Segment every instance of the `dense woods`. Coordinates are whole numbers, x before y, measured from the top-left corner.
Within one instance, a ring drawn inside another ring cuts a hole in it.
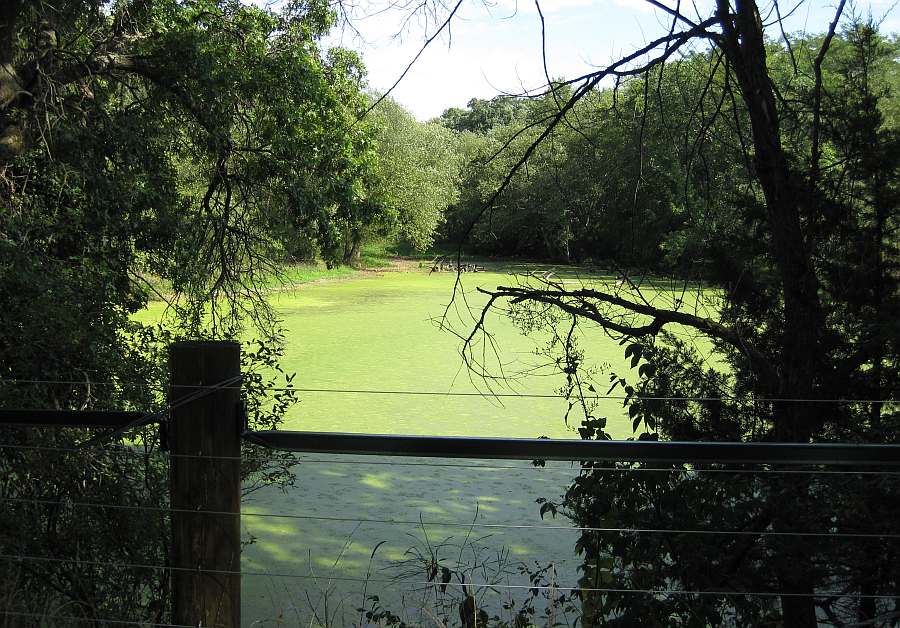
[[[674,27],[643,64],[614,65],[573,81],[562,76],[537,97],[477,99],[422,123],[391,99],[368,91],[363,63],[352,51],[319,47],[336,18],[327,1],[289,2],[278,13],[227,0],[38,3],[10,0],[0,10],[0,406],[156,410],[164,406],[166,343],[177,338],[226,338],[254,332],[262,339],[244,351],[251,424],[277,426],[293,395],[265,398],[261,387],[279,376],[280,330],[264,289],[291,261],[355,264],[364,245],[378,240],[408,252],[452,251],[580,264],[618,273],[620,289],[568,286],[549,278],[492,289],[489,306],[507,304],[524,330],[564,330],[548,351],[570,383],[564,392],[581,412],[583,438],[609,438],[583,391],[610,385],[624,393],[636,437],[677,440],[898,442],[900,379],[897,206],[900,190],[900,42],[871,21],[837,13],[831,31],[814,36],[773,36],[761,26],[756,2],[721,2],[702,23],[668,9]],[[585,536],[577,547],[584,561],[583,581],[613,588],[782,591],[783,597],[591,595],[582,600],[586,625],[815,625],[823,617],[837,625],[897,615],[896,603],[873,598],[900,590],[896,544],[876,540],[863,548],[810,537],[747,536],[732,540],[689,536]],[[862,523],[890,532],[898,514],[898,484],[809,477],[615,474],[588,465],[556,508],[582,526],[686,529],[715,525],[748,531],[859,530]],[[49,451],[21,449],[0,452],[0,496],[52,501],[54,508],[9,502],[0,510],[0,552],[161,564],[167,559],[166,517],[128,518],[66,508],[72,496],[165,506],[165,470],[154,456],[158,435],[149,429],[138,438],[140,456],[93,453],[64,458]],[[170,609],[165,572],[121,572],[64,563],[25,566],[0,564],[0,597],[24,612],[54,604],[82,617],[166,621]],[[569,328],[609,333],[620,339],[634,369],[597,380]],[[162,280],[169,286],[175,319],[166,327],[141,326],[132,319]],[[6,433],[7,444],[70,448],[86,435],[70,431]],[[285,458],[273,454],[246,466],[247,484],[292,481]],[[674,281],[673,301],[666,307],[643,300],[638,279],[645,271]],[[698,282],[718,295],[712,315],[683,308],[677,292]],[[674,324],[688,327],[709,341],[709,355],[667,331]],[[64,382],[18,387],[13,380]],[[475,363],[471,344],[462,348],[471,367]]]
[[[517,252],[531,246],[560,259],[596,259],[619,270],[620,284],[572,286],[549,277],[486,290],[490,307],[509,308],[523,330],[559,329],[549,350],[569,382],[567,392],[582,415],[582,437],[606,439],[606,417],[595,415],[586,390],[621,390],[637,438],[679,440],[896,442],[898,423],[897,237],[898,119],[894,113],[897,43],[882,37],[872,23],[852,18],[822,37],[766,41],[753,3],[723,4],[703,27],[685,18],[686,30],[666,37],[667,46],[702,36],[711,48],[671,60],[667,48],[613,92],[550,90],[558,106],[534,112],[550,122],[499,139],[524,145],[528,160],[510,160],[468,212],[482,218],[472,232],[476,241]],[[749,532],[745,538],[726,541],[694,535],[583,535],[578,547],[586,559],[584,581],[624,591],[588,597],[583,608],[588,624],[645,625],[818,625],[823,615],[831,622],[872,621],[894,613],[893,601],[874,597],[896,589],[899,575],[888,541],[858,547],[802,535],[788,539],[765,531],[810,532],[828,522],[831,530],[859,530],[863,520],[885,532],[896,515],[897,486],[863,479],[850,483],[818,477],[724,477],[700,472],[678,476],[611,472],[602,465],[587,464],[559,506],[583,526],[637,529],[704,529],[713,524]],[[596,377],[577,341],[579,333],[598,328],[622,342],[634,370]],[[642,292],[643,268],[674,277],[670,300],[649,302]],[[707,308],[695,308],[681,299],[692,279],[717,288],[719,294]],[[635,597],[628,589],[664,590],[672,581],[697,594]],[[476,332],[463,353],[477,369],[485,368]],[[713,344],[712,352],[669,332],[679,326]],[[781,591],[778,596],[745,599],[712,591]]]
[[[12,2],[0,5],[0,393],[3,408],[51,408],[156,411],[166,406],[166,345],[175,338],[235,338],[247,321],[257,327],[260,341],[245,345],[245,390],[252,424],[277,425],[292,395],[266,396],[259,389],[278,375],[279,331],[259,289],[276,274],[299,227],[331,255],[341,254],[381,206],[371,200],[371,133],[351,126],[366,103],[357,56],[342,50],[321,51],[315,41],[330,27],[332,17],[323,4],[297,3],[278,15],[236,2]],[[165,571],[113,568],[114,563],[161,565],[168,561],[167,471],[155,428],[139,431],[135,448],[90,448],[62,454],[90,437],[82,430],[5,430],[0,466],[4,503],[0,511],[0,553],[53,557],[61,562],[18,563],[5,560],[0,567],[0,598],[9,612],[61,614],[92,619],[169,621],[171,593]],[[130,316],[143,307],[160,279],[171,285],[174,321],[165,328],[139,325]],[[244,469],[248,487],[291,479],[281,457],[257,456]],[[79,500],[157,508],[151,517],[71,506]],[[65,562],[73,556],[100,564]]]

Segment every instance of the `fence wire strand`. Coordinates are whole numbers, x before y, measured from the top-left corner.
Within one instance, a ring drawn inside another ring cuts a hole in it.
[[[158,512],[280,519],[308,521],[323,521],[345,523],[424,526],[439,528],[534,530],[545,530],[629,534],[656,534],[764,537],[797,537],[867,539],[900,539],[900,533],[799,531],[765,530],[761,531],[739,530],[714,530],[663,528],[627,528],[524,524],[473,522],[452,522],[392,519],[381,519],[325,515],[298,515],[286,513],[239,512],[196,509],[183,509],[163,507],[52,500],[48,499],[0,497],[0,501],[65,507]]]
[[[360,466],[386,466],[440,468],[453,468],[477,471],[508,470],[562,473],[566,474],[586,472],[609,473],[676,473],[689,475],[698,474],[769,475],[879,476],[900,477],[900,471],[878,470],[780,469],[712,469],[706,468],[612,467],[574,466],[567,468],[561,466],[523,465],[474,464],[388,460],[363,460],[304,458],[302,453],[277,450],[296,457],[296,464],[326,464]],[[95,449],[94,452],[136,456],[156,456],[168,458],[223,460],[255,462],[264,462],[268,458],[264,456],[225,456],[202,454],[176,454],[160,449],[142,450],[124,447]],[[0,449],[12,449],[66,453],[85,453],[84,449],[73,447],[57,447],[0,443]],[[245,443],[264,449],[271,449],[254,443]],[[360,455],[364,454],[334,454],[339,456]],[[414,458],[418,456],[411,455],[406,457]],[[573,460],[572,465],[579,464]]]
[[[356,394],[379,395],[460,397],[511,398],[536,399],[565,399],[561,395],[548,393],[544,394],[532,393],[509,393],[481,391],[399,390],[282,386],[259,387],[257,390],[273,392],[295,392],[333,394]],[[636,399],[654,401],[682,401],[715,402],[732,401],[766,403],[818,403],[841,404],[871,403],[890,404],[900,403],[898,399],[796,398],[752,398],[746,400],[734,397],[722,396],[717,397],[705,396],[662,396],[618,395],[594,393],[583,397],[590,400],[623,400]],[[81,380],[53,380],[0,378],[0,382],[13,384],[91,386],[97,385],[110,386],[129,386],[123,382],[97,382]],[[177,385],[159,386],[151,385],[147,387],[161,390],[166,388],[183,389],[242,389],[242,386],[188,385]]]
[[[246,571],[183,567],[147,564],[58,558],[53,557],[15,555],[0,554],[0,560],[75,564],[99,567],[108,567],[186,572],[198,574],[212,574],[311,580],[323,580],[339,582],[353,582],[375,584],[401,584],[409,586],[473,588],[503,590],[536,590],[608,593],[626,593],[657,595],[740,596],[765,597],[788,597],[809,598],[850,597],[857,599],[900,599],[900,594],[859,594],[854,592],[832,591],[825,591],[818,593],[798,593],[779,591],[686,590],[644,589],[591,587],[577,587],[557,585],[483,583],[471,582],[456,584],[437,581],[413,581],[397,578],[365,578],[346,576],[269,572],[263,571]]]

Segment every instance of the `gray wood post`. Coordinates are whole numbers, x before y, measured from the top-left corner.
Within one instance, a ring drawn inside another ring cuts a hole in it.
[[[172,386],[170,397],[172,408],[168,436],[170,451],[170,494],[172,509],[193,512],[172,512],[172,563],[173,623],[194,626],[240,628],[240,504],[241,494],[240,471],[240,435],[242,427],[239,409],[239,381],[233,381],[220,391],[191,387],[215,385],[240,375],[240,345],[235,342],[180,342],[172,344],[169,352]],[[213,511],[232,514],[208,514],[201,511]],[[186,399],[201,393],[207,394],[191,400]]]

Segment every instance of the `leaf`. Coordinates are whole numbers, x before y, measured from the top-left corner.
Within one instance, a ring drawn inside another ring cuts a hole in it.
[[[542,521],[546,513],[550,512],[553,517],[555,518],[557,514],[557,506],[552,502],[548,501],[541,505],[540,514]]]

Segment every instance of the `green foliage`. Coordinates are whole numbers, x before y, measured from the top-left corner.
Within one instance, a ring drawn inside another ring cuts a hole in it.
[[[460,163],[453,134],[442,126],[435,123],[420,123],[399,105],[389,98],[384,98],[372,113],[376,136],[380,181],[379,190],[392,215],[396,237],[417,251],[423,251],[432,244],[436,229],[443,221],[446,210],[458,197]]]
[[[897,47],[870,23],[850,20],[821,57],[823,36],[768,43],[765,71],[778,96],[776,131],[750,116],[756,95],[735,90],[741,69],[726,66],[720,49],[692,53],[620,85],[613,102],[604,92],[574,112],[598,112],[576,128],[587,137],[560,128],[540,147],[494,208],[493,221],[513,222],[524,212],[537,221],[542,172],[528,172],[538,164],[553,166],[560,138],[571,135],[562,164],[576,163],[565,180],[574,194],[565,211],[587,218],[574,231],[599,243],[608,236],[604,217],[625,242],[584,250],[610,251],[621,268],[652,265],[675,274],[668,299],[647,300],[639,275],[614,287],[587,285],[601,296],[574,292],[550,279],[514,294],[512,315],[524,331],[557,327],[574,315],[573,331],[588,322],[621,339],[630,373],[599,373],[577,346],[577,334],[556,334],[555,367],[567,376],[570,413],[581,411],[583,438],[609,439],[589,392],[621,394],[637,439],[665,440],[896,442],[900,410],[894,401],[900,391],[897,211],[900,145],[894,117]],[[695,533],[582,535],[576,549],[585,557],[582,584],[614,589],[582,599],[586,625],[761,625],[817,616],[813,603],[798,597],[638,594],[618,590],[748,591],[841,592],[815,606],[839,621],[863,621],[893,612],[889,602],[847,601],[896,590],[900,573],[881,540],[765,535],[772,530],[882,533],[893,524],[898,485],[877,477],[761,474],[697,465],[680,465],[657,472],[636,465],[583,463],[581,474],[557,507],[582,526],[682,530],[740,530],[751,534],[715,536]],[[767,129],[784,153],[783,189],[792,190],[789,204],[772,194],[771,173],[762,170],[761,129]],[[703,278],[720,291],[705,308],[685,306],[683,296],[691,278]],[[784,252],[788,212],[797,212],[797,242]],[[676,335],[660,331],[668,316],[685,322]],[[810,292],[794,283],[808,263]],[[710,344],[699,351],[688,334],[704,335]],[[635,229],[639,244],[634,254],[628,241]],[[814,303],[797,317],[800,302]],[[595,192],[587,186],[593,180],[603,181]],[[499,243],[520,234],[512,229]]]
[[[541,143],[488,211],[488,216],[474,227],[465,243],[468,248],[487,253],[578,262],[616,263],[628,266],[660,267],[663,236],[683,223],[677,201],[680,170],[666,140],[650,122],[642,122],[643,90],[640,83],[632,82],[622,89],[614,103],[611,90],[598,91],[581,101],[566,121]],[[458,243],[527,148],[543,132],[556,110],[555,100],[549,97],[539,100],[519,102],[513,110],[517,116],[504,125],[490,127],[485,134],[467,139],[464,151],[470,164],[464,172],[461,200],[449,213],[445,240]],[[640,150],[634,148],[642,137],[649,139]]]
[[[235,338],[249,324],[256,325],[261,339],[244,351],[245,399],[251,424],[267,430],[278,425],[295,397],[279,365],[283,340],[265,297],[284,259],[301,240],[315,251],[340,252],[382,206],[371,196],[375,170],[368,131],[352,126],[366,101],[362,93],[363,69],[355,55],[343,50],[321,51],[317,42],[332,22],[327,2],[296,2],[276,13],[231,0],[80,2],[54,5],[13,1],[4,5],[0,34],[0,303],[0,406],[31,408],[161,410],[165,407],[167,344],[174,339]],[[118,437],[104,447],[61,452],[40,447],[75,449],[91,435],[82,429],[4,430],[3,443],[28,448],[1,450],[0,552],[88,562],[4,562],[0,597],[16,601],[10,610],[41,613],[57,606],[76,618],[167,622],[170,595],[164,570],[101,566],[97,563],[164,565],[168,559],[167,471],[154,428]],[[244,471],[247,491],[266,484],[290,485],[292,457],[248,449]],[[149,289],[145,276],[166,287],[175,315],[164,328],[138,325],[131,317],[146,304]],[[76,507],[75,502],[141,506],[148,512]],[[8,380],[47,380],[71,383],[28,385]],[[287,384],[288,390],[269,396],[273,384]]]
[[[372,269],[391,267],[391,258],[395,256],[396,252],[396,247],[384,241],[371,241],[363,246],[361,252],[359,260],[359,265],[363,268]]]
[[[469,101],[465,110],[457,108],[450,108],[443,113],[438,120],[446,128],[459,132],[470,132],[484,135],[496,128],[507,126],[515,122],[520,115],[524,108],[524,103],[516,98],[500,96],[489,100],[474,98]]]
[[[170,603],[168,580],[161,571],[118,567],[114,563],[153,565],[165,564],[168,554],[167,484],[169,471],[157,448],[156,428],[146,428],[130,434],[131,444],[117,443],[102,448],[78,448],[90,435],[83,430],[52,428],[3,428],[3,447],[0,458],[2,508],[0,512],[0,551],[5,555],[48,557],[62,562],[4,561],[1,594],[9,611],[88,618],[116,617],[124,619],[165,621]],[[108,346],[111,339],[98,335],[91,340],[108,351],[101,355],[90,354],[92,370],[87,370],[85,362],[79,363],[84,384],[30,384],[5,382],[0,385],[0,407],[48,407],[79,408],[160,410],[164,401],[157,387],[165,368],[165,345],[172,336],[161,330],[133,325],[121,330],[123,345]],[[63,347],[57,347],[46,356],[58,367],[75,356],[63,355]],[[110,504],[124,508],[84,507],[77,503]],[[96,383],[98,374],[114,384]],[[64,559],[92,561],[103,564],[68,562]],[[20,625],[32,625],[32,620],[23,620]],[[58,373],[47,379],[63,379]]]

